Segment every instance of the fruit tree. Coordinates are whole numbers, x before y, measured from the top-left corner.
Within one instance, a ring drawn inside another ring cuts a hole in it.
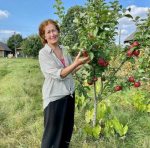
[[[122,125],[116,117],[112,115],[111,111],[111,107],[109,105],[108,96],[119,91],[122,91],[128,88],[132,87],[139,88],[141,84],[139,77],[135,77],[132,72],[132,74],[125,77],[126,78],[119,77],[116,75],[121,69],[123,65],[127,62],[134,62],[134,60],[139,58],[140,54],[140,49],[141,43],[137,41],[133,41],[129,46],[119,50],[115,44],[115,37],[117,34],[117,30],[118,20],[123,17],[133,17],[129,14],[129,10],[124,9],[116,0],[113,2],[107,3],[103,0],[88,0],[84,8],[84,11],[80,12],[75,12],[75,18],[73,22],[77,28],[76,31],[79,36],[78,37],[79,42],[74,43],[73,49],[77,51],[81,51],[83,57],[90,56],[91,61],[83,67],[83,70],[79,71],[76,75],[79,96],[83,96],[87,99],[92,102],[85,113],[85,119],[87,124],[85,126],[85,132],[89,135],[91,135],[97,138],[102,134],[108,137],[112,135],[116,132],[122,137],[127,133],[128,129],[128,125]],[[57,2],[57,10],[60,11],[62,7],[59,5],[61,4]],[[93,90],[93,97],[89,96],[90,90]],[[116,59],[120,60],[118,64],[114,64]]]

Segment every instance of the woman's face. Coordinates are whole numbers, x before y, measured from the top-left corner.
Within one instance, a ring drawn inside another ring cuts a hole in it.
[[[45,28],[45,40],[47,40],[47,43],[50,44],[56,44],[58,42],[59,38],[59,33],[55,25],[51,24],[48,24]]]

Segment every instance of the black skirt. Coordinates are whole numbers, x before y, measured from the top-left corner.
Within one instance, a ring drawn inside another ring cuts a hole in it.
[[[75,101],[75,94],[72,95],[68,95],[60,99],[53,102],[50,102],[48,106],[44,109],[44,131],[41,146],[41,148],[68,148],[71,138],[73,130],[74,122]]]

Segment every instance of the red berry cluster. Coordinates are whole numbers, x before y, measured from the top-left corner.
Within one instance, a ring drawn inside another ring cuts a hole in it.
[[[128,81],[134,84],[134,87],[140,87],[141,85],[140,81],[135,81],[134,77],[132,76],[131,75],[128,79]]]
[[[137,49],[140,45],[138,41],[136,41],[132,43],[129,47],[127,51],[127,57],[131,57],[134,56],[138,57],[140,53],[140,51],[141,50]],[[134,48],[136,47],[137,48],[132,51],[131,49]]]
[[[128,81],[132,83],[133,83],[134,87],[140,87],[141,85],[140,81],[135,81],[135,78],[133,76],[129,76],[131,77],[128,77]],[[115,91],[119,91],[123,89],[121,85],[118,85],[114,87],[114,89]]]

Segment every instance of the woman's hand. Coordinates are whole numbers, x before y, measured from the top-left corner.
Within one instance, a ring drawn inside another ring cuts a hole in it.
[[[68,74],[73,73],[79,70],[83,65],[83,64],[91,62],[90,61],[90,57],[89,56],[87,57],[80,57],[81,53],[80,51],[79,53],[76,57],[73,63],[65,68],[61,70],[60,76],[63,78],[65,78]]]
[[[81,56],[81,52],[79,52],[74,61],[75,64],[78,68],[78,66],[83,64],[91,62],[90,61],[90,57],[89,56],[85,57],[79,57]]]

